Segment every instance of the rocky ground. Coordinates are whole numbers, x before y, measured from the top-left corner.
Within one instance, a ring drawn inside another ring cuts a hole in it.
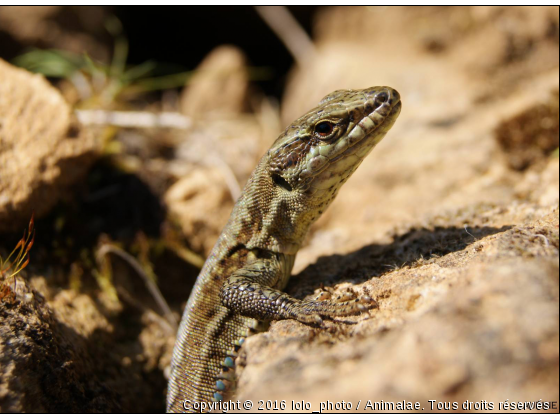
[[[34,212],[36,237],[28,267],[15,277],[6,272],[0,282],[0,412],[155,412],[164,410],[166,381],[177,321],[201,265],[223,227],[239,191],[258,160],[283,127],[334,89],[386,85],[398,88],[404,103],[400,118],[386,138],[364,162],[312,230],[298,257],[288,293],[304,300],[323,288],[335,296],[350,291],[369,294],[378,304],[369,313],[314,328],[290,320],[272,322],[269,331],[249,337],[238,361],[239,381],[236,398],[270,401],[306,401],[316,411],[321,402],[352,402],[353,412],[364,410],[367,401],[417,401],[425,411],[439,411],[428,400],[458,404],[455,411],[511,411],[499,402],[557,401],[552,411],[558,411],[559,313],[558,7],[512,7],[394,8],[319,8],[313,31],[314,51],[307,65],[292,69],[279,108],[250,83],[242,50],[220,45],[201,64],[199,74],[178,97],[156,103],[122,102],[111,105],[115,110],[139,107],[145,111],[181,111],[189,126],[176,129],[95,127],[79,123],[72,107],[87,108],[67,82],[52,87],[44,78],[0,61],[0,256],[7,258]],[[148,284],[155,279],[167,306]],[[14,27],[13,38],[31,36]],[[94,42],[84,29],[85,44]]]

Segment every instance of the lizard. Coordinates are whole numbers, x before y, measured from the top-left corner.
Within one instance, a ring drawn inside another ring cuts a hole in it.
[[[290,319],[313,325],[321,325],[324,319],[357,314],[371,308],[373,300],[367,296],[341,302],[326,300],[298,300],[282,292],[289,279],[296,255],[310,226],[335,198],[340,188],[374,147],[392,127],[401,110],[400,94],[390,87],[373,87],[361,90],[337,90],[324,97],[316,107],[292,123],[276,140],[258,163],[233,208],[230,218],[201,270],[185,307],[173,351],[167,397],[167,412],[196,411],[193,402],[221,402],[235,384],[235,359],[245,338],[259,330],[260,321]]]

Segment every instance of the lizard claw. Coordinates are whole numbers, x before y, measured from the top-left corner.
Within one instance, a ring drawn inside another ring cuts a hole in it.
[[[321,325],[323,324],[323,319],[317,314],[299,314],[297,318],[298,321],[306,324]]]

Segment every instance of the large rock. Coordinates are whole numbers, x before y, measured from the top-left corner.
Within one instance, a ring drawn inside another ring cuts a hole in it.
[[[3,295],[0,304],[0,413],[17,412],[105,412],[122,410],[120,399],[114,390],[103,383],[103,378],[108,372],[99,369],[85,338],[69,326],[59,322],[45,302],[45,299],[21,278],[2,283]]]
[[[227,45],[217,47],[209,53],[197,68],[195,73],[186,86],[181,99],[181,110],[188,116],[202,116],[209,113],[228,114],[238,114],[247,110],[249,80],[245,55],[241,50],[234,46]]]
[[[81,127],[75,118],[70,107],[64,100],[58,91],[54,88],[40,75],[34,75],[0,60],[0,230],[18,229],[28,221],[33,211],[39,216],[43,215],[56,203],[67,187],[83,176],[96,156],[97,146],[92,132]]]
[[[373,411],[365,408],[367,400],[393,402],[405,400],[420,403],[424,411],[448,412],[467,411],[481,412],[510,411],[499,407],[500,402],[558,401],[558,314],[558,207],[547,208],[525,205],[505,208],[472,209],[456,216],[472,226],[484,221],[485,227],[463,229],[460,225],[443,227],[438,219],[426,221],[424,229],[416,229],[399,236],[389,246],[369,245],[351,254],[324,257],[291,281],[298,284],[292,290],[309,291],[323,283],[327,288],[334,285],[334,296],[352,287],[358,294],[365,292],[377,300],[379,308],[353,319],[357,325],[326,322],[326,329],[318,330],[290,320],[274,322],[269,332],[248,338],[239,387],[239,400],[288,400],[288,410],[293,411],[290,400],[311,402],[311,410],[318,410],[321,402],[351,402],[353,413],[361,399],[360,413]],[[459,404],[456,409],[445,410],[431,407],[429,400]],[[493,410],[461,406],[465,401],[493,403]]]
[[[558,401],[558,187],[558,158],[550,153],[557,145],[558,110],[557,105],[558,73],[558,8],[338,8],[322,8],[314,29],[317,56],[310,64],[293,69],[282,105],[284,124],[288,124],[332,90],[389,84],[401,93],[403,108],[397,124],[349,180],[320,221],[320,229],[311,232],[307,245],[298,254],[288,292],[303,299],[322,286],[336,297],[351,289],[358,295],[366,293],[378,301],[379,308],[349,320],[357,325],[325,322],[325,329],[312,328],[289,320],[274,322],[268,332],[250,337],[239,360],[238,399],[274,401],[308,401],[316,411],[320,402],[352,401],[354,413],[359,399],[363,410],[366,401],[419,401],[426,412],[432,409],[429,400],[459,402],[458,412],[463,402],[493,402],[496,411],[500,402]]]
[[[165,381],[161,364],[168,365],[175,333],[172,327],[151,311],[141,311],[113,302],[110,309],[99,300],[78,292],[67,290],[54,294],[44,278],[34,277],[29,281],[18,277],[0,282],[0,413],[22,412],[26,413],[49,412],[63,413],[70,412],[92,413],[107,412],[150,412],[163,410]],[[126,320],[118,313],[121,309],[127,314]]]
[[[214,168],[198,168],[179,180],[169,188],[164,197],[165,202],[173,218],[177,219],[186,238],[188,238],[190,247],[200,254],[208,255],[218,238],[229,217],[233,205],[233,201],[222,172]]]

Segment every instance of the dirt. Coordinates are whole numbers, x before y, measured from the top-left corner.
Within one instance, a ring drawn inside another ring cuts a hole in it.
[[[314,226],[298,256],[287,292],[305,300],[324,289],[335,297],[346,292],[369,295],[378,306],[362,315],[325,323],[325,328],[315,328],[289,320],[272,322],[269,331],[249,337],[238,360],[239,382],[235,399],[258,401],[287,401],[288,411],[298,411],[290,401],[310,402],[310,411],[318,410],[321,402],[351,402],[353,412],[388,411],[387,407],[367,408],[367,401],[419,402],[419,412],[508,412],[520,402],[556,402],[545,411],[558,412],[559,334],[559,167],[558,152],[559,8],[548,7],[328,7],[318,9],[312,34],[316,52],[307,65],[292,68],[279,109],[250,83],[206,78],[187,86],[180,98],[144,105],[143,110],[187,110],[193,124],[187,130],[127,129],[104,131],[101,154],[82,176],[54,184],[50,208],[38,215],[30,265],[16,279],[4,275],[0,296],[0,412],[163,412],[166,382],[177,322],[201,263],[220,232],[238,192],[258,160],[283,127],[334,89],[389,85],[400,91],[404,107],[394,128],[354,174],[329,209]],[[138,261],[147,278],[156,280],[172,314],[160,306],[132,265],[114,253],[100,259],[99,251],[106,244],[125,250]],[[4,259],[17,242],[30,216],[17,213],[9,230],[0,226],[0,254]],[[206,103],[204,93],[231,92],[221,107]],[[243,56],[238,52],[231,64],[238,70]],[[225,66],[210,57],[203,66]],[[18,203],[18,194],[9,193],[10,203]],[[140,106],[140,101],[118,107]]]
[[[541,161],[543,157],[550,155],[558,146],[559,130],[558,121],[559,105],[559,92],[551,92],[549,100],[530,108],[509,120],[503,121],[496,129],[496,138],[506,154],[510,167],[517,170],[522,170]]]

